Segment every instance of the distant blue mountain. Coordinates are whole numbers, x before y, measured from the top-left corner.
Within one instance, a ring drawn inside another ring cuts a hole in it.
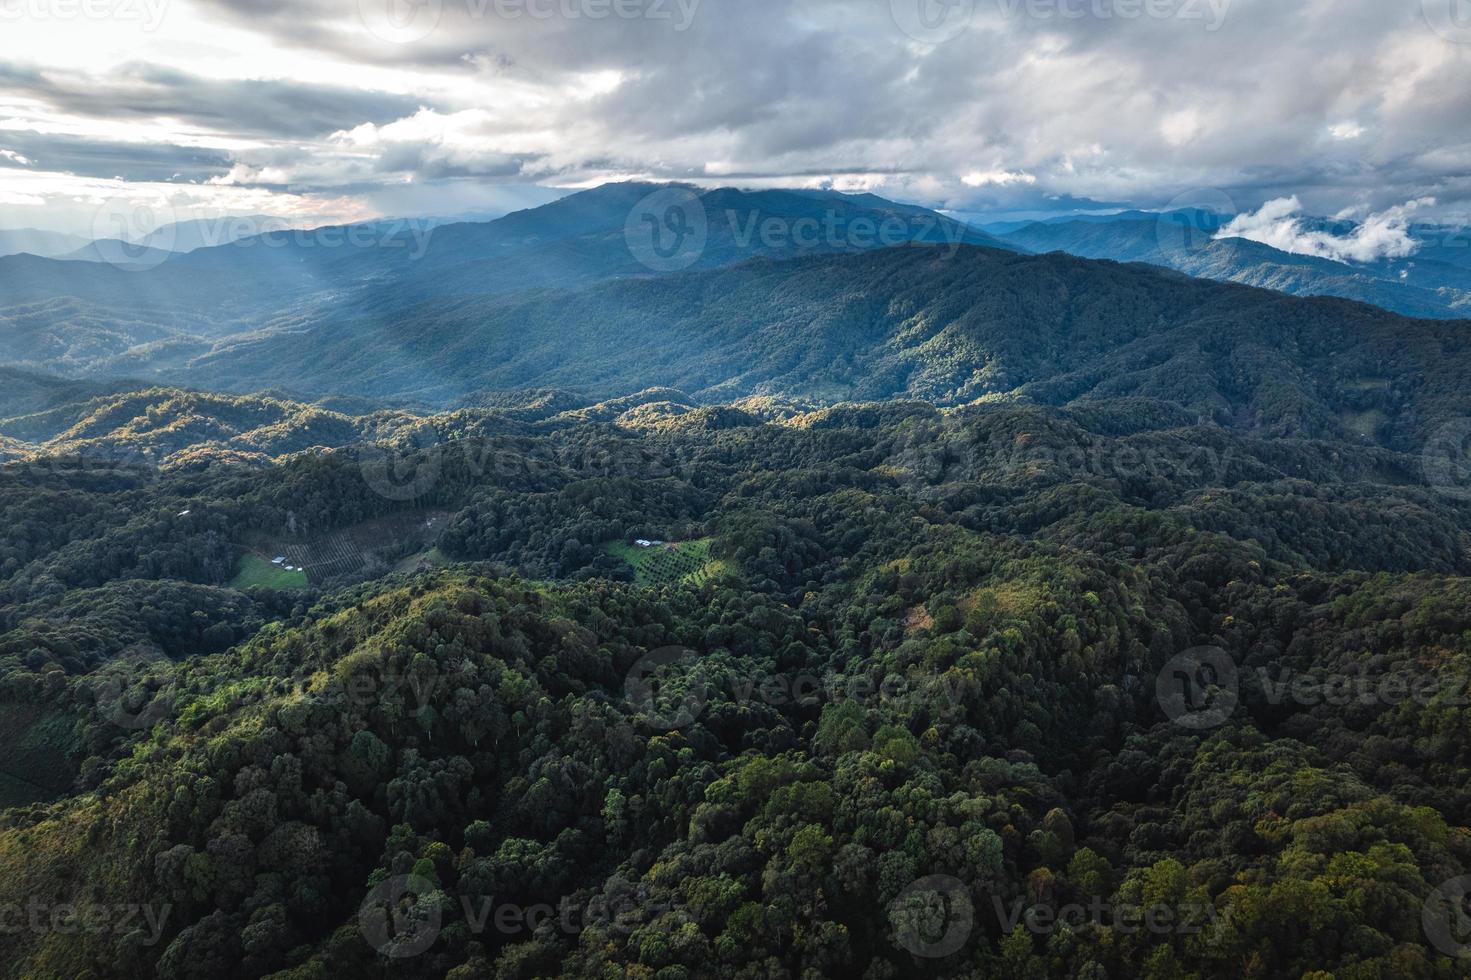
[[[1012,252],[1024,249],[925,208],[891,202],[873,195],[811,190],[710,190],[641,183],[615,183],[591,189],[487,222],[382,221],[311,229],[287,229],[272,221],[268,232],[177,255],[119,243],[93,243],[68,256],[89,262],[59,261],[27,255],[0,258],[0,317],[25,326],[0,339],[0,362],[48,370],[148,377],[198,355],[230,337],[262,330],[292,330],[366,315],[391,317],[414,304],[518,291],[577,288],[612,279],[648,278],[672,271],[716,269],[746,261],[868,251],[913,242],[948,246],[984,246]],[[249,228],[250,221],[226,221],[211,227],[179,226],[158,240],[178,244]],[[680,251],[660,256],[655,232]]]
[[[46,257],[55,257],[71,252],[88,244],[88,240],[82,237],[57,232],[34,229],[0,229],[0,257],[25,253]]]
[[[1336,296],[1371,303],[1406,315],[1434,318],[1471,318],[1471,236],[1464,230],[1427,226],[1413,230],[1422,247],[1410,258],[1351,263],[1291,253],[1241,238],[1216,239],[1227,218],[1207,211],[1189,209],[1165,213],[1125,212],[1110,216],[1075,216],[1033,222],[999,235],[1007,242],[1038,253],[1058,251],[1082,257],[1157,264],[1195,276],[1251,285],[1306,296]],[[1345,236],[1354,230],[1353,222],[1329,219],[1308,219],[1307,227]]]

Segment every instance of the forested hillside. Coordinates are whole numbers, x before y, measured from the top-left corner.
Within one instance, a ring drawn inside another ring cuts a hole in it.
[[[610,397],[661,384],[716,403],[751,396],[793,397],[818,403],[912,397],[948,406],[991,398],[1021,398],[1053,404],[1139,395],[1178,406],[1196,416],[1255,432],[1345,439],[1411,449],[1464,406],[1464,378],[1471,375],[1471,333],[1463,321],[1415,321],[1342,300],[1311,300],[1197,280],[1151,268],[1081,260],[1062,255],[1024,256],[987,249],[920,246],[849,256],[748,263],[730,269],[608,284],[570,293],[551,292],[516,301],[441,300],[409,311],[231,344],[195,361],[189,377],[209,387],[278,387],[312,396],[349,392],[455,404],[482,390],[554,386]]]
[[[0,796],[0,980],[1471,980],[1471,0],[0,0]]]
[[[15,750],[3,768],[0,904],[95,911],[107,928],[22,930],[3,936],[5,976],[316,977],[1091,977],[1463,976],[1455,942],[1433,914],[1438,889],[1471,866],[1464,684],[1471,661],[1471,511],[1461,487],[1429,479],[1421,454],[1200,417],[1166,399],[1085,397],[1071,407],[1001,403],[944,410],[917,401],[821,407],[776,397],[704,407],[669,389],[603,403],[546,390],[440,416],[332,414],[280,400],[147,392],[28,396],[30,449],[1,473],[0,691]],[[650,581],[634,541],[687,544],[701,574]],[[309,555],[298,585],[244,586],[237,575],[252,555]],[[378,538],[378,571],[321,572],[313,548]],[[1069,356],[1040,330],[1010,371]],[[172,456],[159,467],[122,450],[134,442]],[[343,448],[311,450],[322,415]],[[1212,693],[1171,688],[1183,669]],[[1089,322],[1068,316],[1074,340],[1087,344]]]
[[[0,911],[44,918],[0,935],[4,976],[209,978],[865,977],[1436,978],[1466,975],[1457,886],[1471,864],[1465,693],[1471,658],[1471,491],[1468,321],[1410,319],[1369,306],[1191,278],[1153,266],[1006,251],[939,216],[857,194],[706,192],[701,214],[753,214],[779,230],[832,214],[905,231],[895,248],[836,238],[808,248],[716,221],[685,268],[641,258],[621,224],[650,187],[617,184],[487,224],[449,225],[418,259],[352,250],[204,248],[143,271],[105,270],[59,296],[55,269],[30,255],[0,264],[35,296],[4,314],[10,361],[0,402],[0,712]]]
[[[1017,248],[930,210],[860,194],[779,190],[753,192],[625,182],[605,185],[490,222],[383,221],[344,226],[289,228],[269,221],[259,233],[180,254],[103,248],[86,261],[65,261],[28,254],[0,257],[0,364],[81,376],[152,378],[178,373],[224,340],[317,327],[333,330],[364,316],[395,321],[407,307],[447,297],[477,297],[480,304],[494,305],[499,294],[530,289],[569,289],[611,279],[642,278],[673,269],[715,269],[747,260],[861,252],[916,241],[952,248],[964,244]],[[682,222],[677,237],[656,224],[673,214]],[[249,228],[254,219],[239,219],[228,226]]]

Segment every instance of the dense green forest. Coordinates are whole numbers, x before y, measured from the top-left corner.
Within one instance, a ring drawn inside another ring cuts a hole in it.
[[[13,367],[0,369],[0,675],[0,974],[18,977],[788,978],[853,977],[1441,978],[1471,972],[1471,749],[1471,471],[1466,322],[1409,319],[1371,307],[1188,278],[1156,267],[1010,252],[935,215],[862,195],[706,192],[704,210],[794,223],[826,212],[908,228],[905,247],[742,245],[737,225],[715,223],[690,269],[652,277],[616,230],[647,185],[612,185],[485,225],[447,226],[426,255],[200,249],[146,273],[101,272],[63,287],[30,255],[0,268],[36,294],[3,313]],[[113,273],[140,277],[130,307],[105,302]]]
[[[1449,374],[1407,370],[1419,356],[1413,334],[1397,354],[1345,345],[1334,385],[1294,386],[1245,353],[1211,376],[1258,416],[1202,411],[1181,393],[1204,380],[1156,360],[1147,397],[1026,388],[1016,398],[946,408],[906,401],[821,406],[795,392],[717,404],[665,388],[606,403],[543,390],[431,416],[159,389],[107,390],[18,376],[0,426],[14,458],[0,473],[0,718],[13,748],[0,768],[0,972],[13,977],[793,977],[1366,978],[1467,976],[1468,936],[1454,883],[1470,871],[1471,504],[1457,459],[1427,469],[1426,434],[1445,431],[1465,402]],[[306,588],[231,587],[249,555],[304,565]],[[1040,326],[1007,371],[1070,356]],[[1369,436],[1344,429],[1353,392],[1384,420]],[[1328,321],[1345,306],[1294,306]],[[1075,352],[1090,328],[1069,319]]]

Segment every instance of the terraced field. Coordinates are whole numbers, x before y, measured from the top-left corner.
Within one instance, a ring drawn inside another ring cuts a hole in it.
[[[666,544],[645,548],[626,542],[615,542],[606,546],[609,552],[621,558],[634,568],[636,583],[642,585],[659,585],[686,584],[699,586],[726,571],[726,562],[709,557],[712,539],[707,538],[694,541]]]
[[[405,552],[415,554],[434,545],[448,520],[450,513],[441,511],[415,511],[376,519],[303,540],[291,541],[255,541],[251,545],[253,552],[285,556],[288,564],[305,571],[286,575],[299,575],[301,579],[291,579],[289,585],[256,581],[265,574],[254,565],[250,565],[251,579],[242,579],[248,568],[243,562],[235,583],[236,587],[253,584],[285,589],[327,584],[335,585],[381,573],[400,563]],[[276,578],[270,581],[283,582],[288,580]]]

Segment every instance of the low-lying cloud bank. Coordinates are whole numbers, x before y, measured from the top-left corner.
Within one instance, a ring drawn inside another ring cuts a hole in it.
[[[1414,254],[1420,244],[1410,233],[1411,216],[1419,209],[1435,206],[1435,198],[1424,198],[1368,215],[1346,234],[1310,227],[1300,200],[1294,196],[1270,201],[1256,212],[1240,214],[1219,231],[1216,239],[1241,238],[1261,243],[1289,253],[1314,256],[1341,262],[1368,262],[1389,258],[1404,258]]]

